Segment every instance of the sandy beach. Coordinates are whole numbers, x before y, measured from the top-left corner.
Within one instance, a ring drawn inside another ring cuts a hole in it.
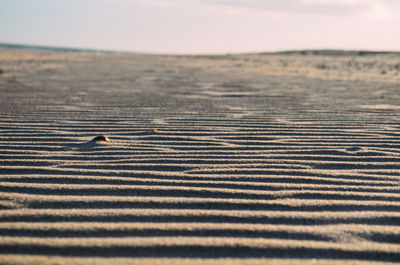
[[[387,264],[400,261],[400,54],[326,53],[242,54],[187,56],[99,53],[73,53],[0,50],[0,264]],[[110,141],[90,141],[99,134],[108,137]]]

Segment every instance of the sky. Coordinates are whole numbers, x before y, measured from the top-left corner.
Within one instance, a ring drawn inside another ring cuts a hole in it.
[[[150,53],[173,54],[195,54],[259,52],[308,49],[389,50],[400,51],[400,0],[0,0],[0,42],[7,43],[58,46],[63,47],[89,48]]]

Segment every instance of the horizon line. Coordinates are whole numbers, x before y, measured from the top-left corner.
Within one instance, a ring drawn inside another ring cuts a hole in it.
[[[284,50],[268,51],[237,52],[211,53],[169,53],[147,52],[135,51],[119,50],[105,49],[72,47],[64,46],[51,45],[31,44],[0,42],[0,50],[25,50],[29,51],[58,52],[94,53],[103,53],[126,54],[158,55],[183,56],[195,56],[218,55],[224,56],[229,55],[239,55],[274,54],[285,54],[289,55],[291,54],[314,55],[361,55],[394,54],[400,54],[400,51],[390,50],[379,50],[357,49],[323,48],[295,49]]]

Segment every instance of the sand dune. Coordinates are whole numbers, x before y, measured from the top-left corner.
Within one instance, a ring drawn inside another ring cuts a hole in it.
[[[397,90],[400,79],[400,54],[348,54],[341,56],[315,54],[251,54],[216,56],[182,56],[2,51],[0,56],[0,263],[9,264],[242,264],[298,264],[303,262],[321,264],[379,264],[400,261],[400,95]],[[111,141],[91,141],[96,135],[106,135]]]

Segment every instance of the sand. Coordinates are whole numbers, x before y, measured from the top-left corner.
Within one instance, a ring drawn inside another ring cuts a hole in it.
[[[184,56],[16,51],[1,50],[0,58],[0,264],[327,264],[378,264],[400,262],[400,54],[371,54],[360,56],[356,54],[251,54],[212,56]],[[95,136],[106,136],[110,141],[91,141]]]

